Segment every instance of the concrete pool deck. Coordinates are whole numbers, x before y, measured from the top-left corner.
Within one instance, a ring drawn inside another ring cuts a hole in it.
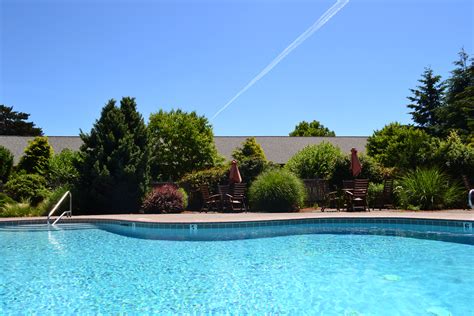
[[[72,219],[91,220],[112,220],[157,223],[211,223],[234,222],[245,222],[283,220],[293,220],[327,218],[393,218],[443,220],[474,221],[474,210],[415,211],[405,211],[397,210],[361,212],[339,212],[331,211],[323,212],[316,210],[306,210],[296,213],[208,213],[188,212],[177,214],[122,214],[100,215],[83,215],[73,216]],[[46,217],[19,217],[14,218],[0,218],[0,222],[15,221],[46,221]],[[68,222],[65,217],[64,222]]]

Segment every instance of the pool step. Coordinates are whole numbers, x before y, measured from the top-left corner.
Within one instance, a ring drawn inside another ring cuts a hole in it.
[[[71,230],[95,229],[97,228],[95,225],[86,223],[62,223],[51,226],[53,225],[41,224],[17,225],[0,225],[0,231],[20,232],[21,231],[48,231]]]

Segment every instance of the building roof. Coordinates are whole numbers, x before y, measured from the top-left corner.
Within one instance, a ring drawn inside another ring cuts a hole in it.
[[[276,163],[283,164],[287,162],[292,156],[305,147],[309,145],[316,145],[325,142],[329,142],[338,147],[344,152],[348,154],[350,153],[351,148],[356,148],[359,153],[364,153],[367,141],[367,137],[347,137],[343,136],[337,137],[300,137],[278,136],[255,136],[257,143],[261,145],[268,160]],[[231,159],[231,155],[234,149],[241,146],[244,141],[250,136],[216,136],[214,139],[218,152],[228,159]]]
[[[329,142],[338,147],[344,152],[349,155],[351,148],[356,148],[360,153],[364,153],[368,137],[356,136],[318,137],[300,137],[278,136],[255,136],[256,140],[262,147],[268,160],[281,164],[285,163],[296,153],[308,145],[315,145],[324,142]],[[231,160],[231,155],[235,148],[240,147],[248,136],[215,136],[214,139],[218,152],[226,158]],[[18,162],[30,140],[34,139],[34,137],[16,136],[0,136],[0,145],[9,149],[14,154],[16,164]],[[56,154],[67,148],[76,151],[81,147],[82,141],[79,136],[48,136],[49,142],[53,148]]]

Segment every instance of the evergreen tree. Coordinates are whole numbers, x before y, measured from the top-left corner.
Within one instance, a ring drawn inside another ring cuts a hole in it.
[[[242,143],[242,147],[235,149],[232,154],[232,157],[239,162],[248,159],[259,159],[265,161],[266,161],[266,158],[263,149],[260,144],[258,144],[255,137],[249,137]]]
[[[410,112],[410,113],[414,122],[420,127],[427,129],[428,132],[432,134],[438,134],[440,122],[439,119],[439,110],[443,104],[445,85],[441,80],[441,76],[433,74],[433,69],[427,67],[422,75],[422,79],[418,80],[421,84],[415,89],[410,89],[413,95],[413,96],[406,97],[413,103],[406,106],[414,111]]]
[[[0,182],[4,182],[3,183],[7,182],[12,169],[13,165],[14,158],[12,153],[6,148],[0,145]]]
[[[4,105],[0,105],[0,135],[6,135],[29,136],[42,136],[43,134],[42,129],[34,126],[36,125],[32,122],[26,122],[30,114],[25,113],[21,112],[13,111],[13,107],[8,107]]]
[[[241,176],[243,181],[250,185],[256,178],[259,175],[270,165],[267,161],[263,149],[260,144],[259,145],[254,137],[249,137],[243,142],[241,147],[237,148],[233,151],[232,156],[235,160],[237,160]]]
[[[460,93],[464,92],[466,88],[474,86],[474,60],[472,57],[469,61],[469,56],[463,48],[458,54],[459,55],[459,59],[453,63],[456,67],[451,73],[451,77],[447,81],[446,102],[449,104],[455,102],[456,96]]]
[[[300,122],[295,128],[289,135],[290,136],[328,136],[332,137],[336,136],[335,133],[327,128],[318,121],[317,120],[313,120],[313,121],[309,123],[305,121]]]
[[[24,154],[21,158],[18,164],[18,169],[24,171],[29,174],[38,174],[44,176],[48,173],[50,161],[53,155],[53,150],[48,141],[48,137],[37,137],[31,140],[25,150]]]
[[[81,132],[80,136],[84,143],[81,147],[81,162],[78,167],[80,171],[78,182],[79,193],[82,199],[84,211],[91,212],[117,213],[124,212],[133,212],[138,210],[149,183],[147,161],[148,163],[148,138],[145,124],[141,115],[137,112],[134,98],[125,97],[121,101],[120,107],[115,106],[116,101],[111,99],[102,110],[101,117],[97,120],[89,135]]]
[[[454,130],[467,142],[474,142],[474,59],[470,59],[467,53],[463,49],[459,54],[459,60],[455,61],[456,68],[451,72],[452,76],[447,81],[446,104],[440,113],[442,120],[442,127],[443,135],[447,135]]]

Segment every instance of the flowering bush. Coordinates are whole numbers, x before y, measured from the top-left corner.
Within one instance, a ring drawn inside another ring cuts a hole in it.
[[[142,205],[142,209],[147,213],[178,213],[184,210],[186,206],[187,201],[187,197],[184,190],[178,189],[171,185],[163,185],[155,189],[146,196],[144,201]]]

